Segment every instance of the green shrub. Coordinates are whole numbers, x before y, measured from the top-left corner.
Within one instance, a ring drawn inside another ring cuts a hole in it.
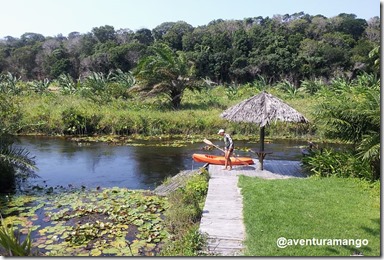
[[[370,180],[371,178],[371,172],[369,164],[367,162],[357,158],[353,153],[349,152],[338,152],[331,149],[322,149],[324,150],[316,151],[309,156],[305,156],[302,160],[304,171],[305,169],[308,174],[312,175],[324,177],[334,176],[341,177],[355,177]]]
[[[199,224],[195,224],[183,233],[184,235],[179,238],[180,239],[175,240],[163,247],[160,255],[163,256],[201,256],[200,252],[206,242],[206,238],[200,234],[199,230]]]
[[[161,255],[167,256],[196,256],[200,254],[200,251],[203,247],[205,239],[199,232],[198,229],[204,203],[208,188],[208,182],[209,176],[207,170],[203,170],[200,174],[192,176],[186,183],[184,187],[177,189],[168,196],[169,207],[165,213],[165,220],[167,229],[172,236],[168,242],[162,247]]]
[[[195,196],[198,201],[201,202],[205,197],[207,193],[208,189],[208,178],[207,174],[201,173],[203,174],[193,176],[187,183],[185,187],[185,191],[188,196]]]
[[[62,112],[62,118],[65,128],[65,133],[74,134],[88,134],[92,133],[98,128],[98,124],[101,118],[101,116],[93,114],[89,115],[76,108],[72,107],[69,107]]]

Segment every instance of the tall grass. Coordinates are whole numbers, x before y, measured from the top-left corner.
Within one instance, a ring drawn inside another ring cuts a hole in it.
[[[165,213],[165,218],[166,226],[171,235],[170,239],[166,242],[161,251],[161,256],[198,256],[203,254],[202,250],[205,244],[205,238],[199,231],[199,226],[203,208],[208,188],[209,173],[203,169],[201,171],[198,175],[194,175],[189,178],[184,186],[179,188],[168,195],[169,207]]]
[[[220,114],[228,107],[259,93],[259,90],[251,85],[238,86],[235,94],[229,96],[225,86],[203,90],[199,92],[187,90],[184,95],[180,110],[172,110],[164,98],[148,98],[144,99],[137,96],[126,99],[121,98],[111,99],[107,102],[97,102],[93,99],[86,98],[79,95],[64,95],[60,93],[47,93],[43,94],[30,93],[13,97],[13,101],[21,114],[18,123],[17,132],[21,134],[66,135],[104,135],[108,134],[127,135],[136,134],[148,136],[153,135],[189,135],[200,134],[205,135],[214,134],[219,128],[225,128],[234,134],[255,136],[259,134],[259,129],[257,125],[232,123],[221,118]],[[292,137],[306,135],[308,131],[308,126],[283,123],[272,124],[267,129],[267,133],[277,137]]]

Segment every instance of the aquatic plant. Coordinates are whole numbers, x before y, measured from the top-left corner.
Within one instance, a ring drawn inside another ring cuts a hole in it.
[[[15,230],[11,225],[6,225],[1,215],[0,216],[1,220],[0,233],[0,245],[3,250],[5,250],[4,255],[7,256],[29,256],[31,253],[31,231],[28,231],[28,235],[27,236],[23,242],[21,242],[19,230]],[[0,252],[1,254],[1,249]]]
[[[69,192],[57,194],[52,194],[48,197],[44,196],[35,196],[25,201],[26,196],[12,197],[5,207],[1,211],[7,216],[4,220],[9,226],[12,222],[15,228],[20,228],[21,234],[27,234],[31,230],[31,247],[38,249],[41,254],[52,256],[122,256],[155,255],[160,251],[161,245],[169,235],[165,228],[162,214],[167,207],[167,199],[155,196],[145,191],[133,191],[117,187],[106,189],[99,188],[92,190],[73,190]]]

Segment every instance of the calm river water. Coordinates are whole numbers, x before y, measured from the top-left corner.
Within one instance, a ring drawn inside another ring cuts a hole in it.
[[[221,154],[217,149],[208,151],[202,149],[207,145],[202,142],[192,144],[190,143],[183,147],[177,147],[157,146],[163,142],[147,141],[139,141],[132,145],[115,146],[104,143],[89,143],[85,145],[80,145],[76,142],[68,141],[58,138],[36,137],[19,137],[20,142],[16,145],[26,148],[34,158],[38,169],[36,173],[42,178],[32,179],[29,184],[49,187],[64,186],[80,187],[84,186],[88,188],[103,187],[125,187],[129,189],[153,189],[163,181],[166,177],[175,175],[181,171],[186,170],[197,169],[203,165],[192,160],[192,153],[198,153]],[[283,140],[265,144],[265,149],[274,152],[265,159],[294,160],[300,160],[301,156],[300,146],[306,146],[306,142]],[[258,143],[254,143],[235,141],[238,147],[258,148]],[[254,154],[235,150],[236,154],[254,157]],[[219,139],[211,141],[222,148],[223,142]]]

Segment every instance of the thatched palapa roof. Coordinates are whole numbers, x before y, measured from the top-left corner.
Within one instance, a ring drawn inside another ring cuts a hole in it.
[[[220,116],[228,120],[236,122],[246,122],[258,124],[261,128],[262,127],[276,121],[296,122],[307,123],[308,121],[305,117],[293,108],[278,98],[264,91],[263,92],[239,103],[229,108],[223,112]]]

